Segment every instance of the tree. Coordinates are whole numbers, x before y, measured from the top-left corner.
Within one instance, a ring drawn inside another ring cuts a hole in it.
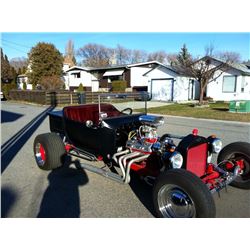
[[[199,104],[202,105],[203,103],[204,94],[208,84],[212,81],[216,80],[221,74],[230,68],[233,63],[235,63],[235,58],[230,56],[232,54],[228,53],[227,53],[223,56],[224,60],[220,60],[212,58],[213,57],[206,56],[197,61],[190,64],[191,65],[186,65],[186,71],[189,75],[197,80],[200,84]]]
[[[64,83],[61,78],[61,77],[57,75],[54,75],[50,76],[43,76],[40,80],[39,82],[41,87],[46,90],[55,90],[62,89],[63,87],[63,83]]]
[[[179,65],[186,67],[186,66],[190,65],[191,62],[192,64],[192,57],[190,53],[189,53],[187,48],[185,43],[184,45],[183,43],[183,48],[182,46],[181,50],[177,56],[177,60]]]
[[[210,57],[214,56],[214,50],[215,48],[213,44],[211,42],[210,44],[205,46],[205,56],[210,56]]]
[[[63,62],[63,58],[61,54],[56,48],[53,44],[47,43],[39,42],[36,46],[32,48],[29,54],[29,64],[30,68],[27,73],[30,83],[37,85],[43,78],[43,82],[46,77],[51,77],[56,79],[60,78],[60,77],[62,73]],[[54,88],[54,84],[52,84],[51,88]]]
[[[78,87],[77,92],[83,92],[84,90],[83,84],[81,82]]]
[[[230,68],[232,64],[236,62],[239,58],[238,54],[234,52],[221,52],[217,53],[218,59],[211,57],[214,53],[214,46],[211,44],[205,47],[205,54],[207,55],[198,60],[195,60],[188,51],[186,45],[184,44],[180,52],[177,57],[175,64],[178,68],[183,73],[197,80],[200,84],[199,105],[202,105],[205,92],[208,84],[216,79],[224,72]]]
[[[130,58],[131,63],[138,63],[147,61],[147,57],[148,57],[146,52],[142,50],[132,50],[131,53],[131,60]]]
[[[12,82],[14,81],[14,83],[17,77],[17,73],[14,67],[11,67],[12,77],[13,77]]]
[[[90,43],[86,45],[77,50],[77,55],[82,58],[82,61],[85,66],[92,67],[98,67],[107,66],[110,64],[110,60],[112,53],[113,50],[102,45],[97,44],[93,43]]]
[[[66,46],[65,51],[65,55],[70,57],[72,59],[73,58],[75,53],[74,50],[74,44],[72,40],[69,40]]]
[[[23,90],[27,90],[27,85],[24,79],[23,78],[22,84],[23,82]]]
[[[227,61],[232,64],[233,63],[240,63],[241,59],[240,55],[236,52],[228,51],[224,51],[226,52],[218,52],[216,56],[218,58],[222,60]]]
[[[28,62],[27,58],[23,57],[15,57],[17,58],[12,58],[10,61],[10,65],[15,68],[16,71],[20,70],[19,69],[19,68],[23,71],[24,68],[27,68],[28,64]]]
[[[73,66],[76,65],[75,52],[74,48],[74,44],[72,40],[69,40],[65,48],[65,57],[64,62],[68,63],[71,68]]]
[[[164,51],[155,51],[157,52],[150,53],[148,56],[148,61],[157,61],[161,63],[166,63],[168,61],[167,57],[167,53]]]
[[[25,65],[23,68],[22,66],[21,72],[22,74],[26,74],[27,68]]]
[[[126,64],[130,63],[131,54],[131,50],[127,49],[124,47],[118,44],[114,51],[114,52],[116,56],[116,63],[119,65]]]
[[[18,68],[18,70],[17,74],[20,75],[22,74],[22,69],[20,68]]]
[[[174,53],[170,53],[168,54],[167,55],[167,61],[170,65],[174,66],[172,65],[178,65],[178,58],[177,60],[178,54]]]
[[[9,83],[15,79],[15,75],[13,70],[11,66],[10,65],[7,55],[4,55],[2,48],[1,49],[1,81],[4,83]]]

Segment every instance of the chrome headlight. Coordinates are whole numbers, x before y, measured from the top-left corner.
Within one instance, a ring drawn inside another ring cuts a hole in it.
[[[219,153],[221,151],[222,147],[222,141],[220,139],[216,138],[211,142],[212,148],[212,153]]]
[[[182,155],[178,152],[174,152],[170,158],[169,158],[172,168],[181,168],[181,167],[183,163],[183,159]]]

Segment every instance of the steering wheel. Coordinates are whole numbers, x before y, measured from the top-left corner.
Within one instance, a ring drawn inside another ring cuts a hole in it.
[[[125,113],[126,113],[127,110],[129,116],[130,115],[131,115],[133,111],[131,108],[126,108],[124,109],[120,112]]]

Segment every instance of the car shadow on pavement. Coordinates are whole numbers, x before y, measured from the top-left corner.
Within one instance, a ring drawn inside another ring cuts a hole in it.
[[[86,173],[80,166],[79,160],[72,161],[71,157],[67,157],[66,164],[62,167],[54,170],[50,172],[48,176],[49,184],[43,196],[40,207],[40,210],[37,216],[39,218],[76,218],[80,217],[80,203],[79,186],[82,186],[88,183],[88,177]],[[76,168],[70,167],[74,164]]]
[[[50,106],[45,110],[33,119],[21,129],[13,136],[1,146],[1,173],[5,172],[4,171],[12,160],[20,150],[23,146],[46,118],[48,113],[54,109],[54,106]]]
[[[4,123],[16,121],[18,119],[24,115],[22,114],[16,113],[8,111],[2,110],[1,111],[1,123]]]
[[[3,218],[8,217],[8,214],[10,210],[17,198],[17,194],[11,188],[7,186],[3,187],[1,187],[1,217]]]
[[[142,181],[136,173],[131,172],[131,179],[129,184],[132,190],[137,197],[147,210],[154,216],[156,216],[154,211],[153,204],[153,200],[152,195],[153,187],[147,184],[146,182]]]

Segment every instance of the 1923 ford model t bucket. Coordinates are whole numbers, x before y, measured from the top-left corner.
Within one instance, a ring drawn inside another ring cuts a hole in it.
[[[83,168],[122,183],[129,183],[131,171],[137,172],[146,182],[153,185],[152,201],[154,205],[156,217],[215,217],[215,205],[212,194],[229,185],[245,189],[250,189],[250,144],[246,142],[237,142],[229,144],[222,149],[222,141],[214,135],[207,137],[199,136],[197,128],[186,136],[177,136],[166,133],[161,136],[157,135],[157,127],[164,123],[164,118],[159,116],[147,115],[146,110],[142,113],[133,113],[132,108],[126,108],[120,111],[118,107],[130,107],[130,102],[125,102],[131,100],[129,95],[123,96],[124,102],[116,100],[115,105],[110,104],[110,95],[101,95],[98,103],[64,107],[62,111],[49,112],[51,133],[41,134],[36,137],[34,143],[34,154],[38,167],[44,170],[52,170],[64,165],[65,156],[69,155],[91,161],[103,161],[107,167],[106,169],[96,167],[90,164],[80,164]],[[218,153],[217,164],[212,163],[212,155]],[[102,104],[101,99],[107,97],[108,102]]]

